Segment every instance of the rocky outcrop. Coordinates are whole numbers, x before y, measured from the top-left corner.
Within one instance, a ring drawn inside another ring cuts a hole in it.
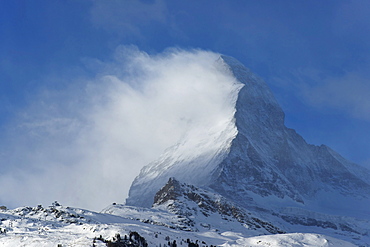
[[[219,195],[196,187],[192,185],[181,183],[174,178],[170,178],[165,186],[164,186],[155,194],[153,208],[160,207],[161,205],[171,212],[175,214],[188,219],[191,226],[196,227],[197,221],[210,217],[202,224],[206,223],[212,228],[212,220],[217,214],[223,221],[235,221],[247,228],[252,230],[263,229],[268,233],[273,234],[280,233],[284,233],[284,231],[270,223],[263,220]],[[202,218],[197,216],[202,213]]]

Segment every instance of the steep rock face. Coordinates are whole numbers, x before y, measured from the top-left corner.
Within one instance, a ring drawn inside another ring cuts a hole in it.
[[[368,170],[346,160],[326,146],[315,146],[306,143],[304,139],[293,130],[288,128],[284,124],[284,114],[266,83],[248,70],[239,62],[233,58],[221,56],[217,63],[240,83],[245,86],[237,87],[229,94],[232,99],[236,98],[234,115],[230,116],[228,122],[221,131],[208,134],[214,136],[215,149],[204,149],[202,145],[212,145],[212,142],[201,142],[194,146],[192,155],[184,158],[180,151],[181,143],[168,150],[159,160],[143,168],[140,174],[133,183],[127,201],[127,205],[132,205],[150,207],[156,191],[160,189],[170,177],[175,177],[184,182],[205,188],[212,189],[229,199],[247,208],[255,207],[269,209],[281,206],[289,206],[308,207],[311,211],[326,208],[328,212],[334,207],[339,208],[350,200],[367,211],[364,199],[368,200],[370,196],[370,174]],[[328,199],[325,203],[321,203],[320,198]],[[184,144],[188,141],[185,137]]]

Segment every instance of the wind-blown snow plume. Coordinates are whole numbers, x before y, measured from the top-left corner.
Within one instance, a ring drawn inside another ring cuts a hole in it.
[[[70,85],[62,90],[45,90],[32,99],[32,104],[21,112],[11,125],[7,135],[0,144],[3,148],[0,158],[2,173],[0,177],[0,203],[15,206],[26,204],[50,203],[55,200],[71,205],[95,209],[100,209],[112,201],[123,200],[133,179],[144,165],[154,160],[167,148],[173,145],[185,135],[191,135],[193,141],[206,130],[219,127],[233,118],[234,108],[227,97],[235,87],[236,80],[216,62],[220,54],[197,50],[186,51],[177,49],[171,49],[156,55],[150,55],[133,47],[122,46],[117,49],[113,61],[105,62],[95,62],[97,74],[93,79],[70,79]]]

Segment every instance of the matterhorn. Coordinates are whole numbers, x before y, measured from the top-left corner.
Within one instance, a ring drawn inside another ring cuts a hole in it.
[[[158,246],[178,247],[182,246],[195,247],[222,246],[227,247],[250,246],[370,246],[370,171],[347,160],[326,145],[317,146],[309,144],[295,131],[285,126],[283,112],[266,83],[234,58],[221,55],[213,61],[212,67],[226,78],[222,98],[223,111],[196,128],[190,128],[174,145],[170,147],[156,160],[145,166],[132,183],[126,204],[113,203],[98,213],[83,209],[64,206],[57,202],[47,207],[39,206],[11,209],[0,207],[0,246],[128,246],[137,247]]]
[[[287,128],[284,123],[284,113],[266,83],[234,58],[222,55],[215,63],[223,70],[235,79],[234,89],[228,94],[229,104],[235,108],[228,120],[218,126],[216,130],[211,128],[201,135],[205,137],[194,142],[191,135],[185,137],[175,145],[171,147],[157,160],[143,168],[132,184],[126,205],[145,207],[152,207],[156,193],[172,178],[184,183],[218,194],[233,203],[245,209],[253,211],[279,225],[288,225],[287,231],[297,231],[303,227],[306,231],[317,227],[340,235],[342,230],[352,234],[367,235],[368,231],[357,219],[370,218],[370,174],[368,170],[347,160],[326,145],[317,146],[309,144],[292,129]]]

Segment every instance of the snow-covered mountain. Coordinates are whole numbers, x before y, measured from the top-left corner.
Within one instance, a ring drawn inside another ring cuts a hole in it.
[[[144,167],[133,183],[126,204],[139,206],[150,207],[155,193],[163,186],[170,177],[174,177],[181,181],[201,187],[210,188],[240,204],[250,208],[251,202],[258,206],[258,200],[272,199],[280,203],[285,203],[289,201],[291,205],[305,205],[317,209],[326,210],[322,205],[317,205],[317,200],[330,195],[331,202],[324,202],[336,206],[341,202],[345,212],[348,198],[358,201],[370,198],[370,171],[346,160],[325,145],[317,146],[307,144],[301,136],[284,125],[284,114],[266,83],[252,73],[234,58],[221,56],[218,62],[236,78],[235,89],[230,92],[229,104],[235,106],[234,115],[230,116],[227,123],[222,123],[222,128],[208,130],[201,141],[194,143],[190,153],[182,153],[182,147],[192,141],[185,137],[182,141],[170,149],[158,160]],[[367,207],[356,209],[367,211]]]
[[[230,69],[236,78],[245,85],[239,94],[236,104],[235,122],[238,132],[232,143],[227,157],[219,164],[216,172],[212,175],[215,179],[207,186],[247,207],[252,203],[245,199],[249,198],[259,206],[258,200],[263,202],[272,198],[274,202],[286,204],[290,199],[289,206],[303,206],[307,209],[318,210],[328,212],[348,213],[352,215],[354,210],[349,210],[355,205],[358,213],[369,213],[368,203],[370,196],[370,174],[368,170],[346,160],[326,146],[316,146],[307,144],[302,137],[293,130],[284,126],[284,114],[265,83],[254,75],[233,58],[223,57],[224,62]],[[351,204],[348,200],[356,203]],[[330,200],[323,201],[326,198]]]
[[[189,184],[217,193],[243,208],[257,212],[264,216],[275,215],[274,222],[283,222],[299,226],[308,226],[302,219],[302,213],[313,222],[309,215],[320,215],[321,221],[328,222],[333,218],[350,217],[353,223],[357,218],[370,220],[370,171],[347,160],[325,145],[318,146],[307,144],[303,138],[292,129],[287,128],[284,124],[284,113],[265,82],[252,73],[234,58],[222,56],[216,62],[217,66],[235,78],[235,89],[230,91],[227,104],[234,107],[229,118],[215,133],[212,128],[203,134],[204,138],[189,148],[191,141],[185,137],[176,145],[170,148],[156,161],[143,168],[132,184],[126,205],[151,207],[156,192],[172,177]],[[362,236],[369,234],[365,229],[369,226],[367,221],[358,233]],[[194,152],[184,153],[180,152],[183,146]],[[335,224],[334,230],[342,230]],[[293,226],[290,230],[295,231]]]
[[[218,246],[232,247],[241,246],[345,246],[370,246],[370,171],[346,160],[327,146],[308,145],[301,136],[284,125],[284,113],[266,84],[232,57],[220,56],[213,66],[229,79],[225,82],[224,111],[219,122],[210,122],[201,128],[192,129],[175,145],[171,147],[157,160],[143,168],[132,184],[126,205],[114,203],[98,213],[87,210],[62,206],[56,202],[48,207],[22,207],[10,210],[0,206],[0,246],[129,246],[133,247],[164,246],[174,247],[181,246],[195,247]]]

